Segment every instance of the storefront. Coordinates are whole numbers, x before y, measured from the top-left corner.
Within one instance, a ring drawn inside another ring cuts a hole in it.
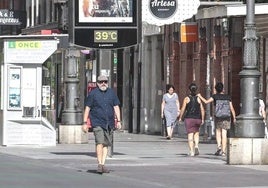
[[[1,96],[0,100],[1,104],[0,117],[0,144],[5,146],[14,145],[56,145],[56,132],[55,127],[43,114],[43,109],[48,108],[54,100],[53,99],[53,91],[49,85],[43,85],[44,75],[43,65],[60,46],[60,40],[58,39],[64,36],[55,37],[49,36],[41,36],[36,35],[32,36],[3,36],[0,38],[1,52]]]

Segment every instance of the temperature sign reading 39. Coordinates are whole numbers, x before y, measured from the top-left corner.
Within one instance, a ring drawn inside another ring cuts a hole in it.
[[[94,43],[117,43],[118,41],[118,35],[117,30],[94,30]]]
[[[141,41],[141,22],[142,24],[141,15],[141,0],[73,0],[75,1],[70,1],[75,7],[72,24],[74,29],[70,31],[73,32],[73,43],[78,46],[91,48],[96,49],[117,49],[124,48],[136,45]],[[166,4],[164,0],[159,0],[164,2],[161,4]],[[159,4],[158,0],[155,4]]]

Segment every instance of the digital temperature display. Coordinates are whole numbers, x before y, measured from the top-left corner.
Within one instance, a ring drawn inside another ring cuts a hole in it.
[[[118,41],[118,35],[117,30],[94,30],[94,43],[117,43]]]

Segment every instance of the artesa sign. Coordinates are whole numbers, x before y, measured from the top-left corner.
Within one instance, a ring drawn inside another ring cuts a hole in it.
[[[176,0],[165,1],[161,0],[151,0],[149,6],[151,13],[158,18],[162,19],[166,19],[170,17],[175,13],[177,8],[177,4]]]
[[[162,26],[161,25],[176,23],[174,22],[180,23],[184,20],[185,20],[192,17],[193,15],[197,13],[197,10],[200,4],[200,0],[143,0],[142,3],[142,21],[154,25]]]

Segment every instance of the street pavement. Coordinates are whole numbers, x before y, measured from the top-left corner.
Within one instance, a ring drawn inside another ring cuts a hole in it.
[[[59,144],[54,147],[26,146],[18,146],[0,147],[0,188],[107,188],[192,188],[202,187],[211,188],[268,188],[268,165],[230,165],[226,164],[226,157],[216,156],[214,154],[216,146],[215,142],[203,142],[201,137],[200,150],[200,156],[188,157],[187,139],[175,137],[171,140],[167,140],[163,137],[158,135],[132,134],[121,132],[116,132],[114,136],[114,142],[113,155],[106,160],[106,165],[112,173],[100,175],[95,172],[97,167],[95,153],[94,136],[90,132],[88,144]]]

